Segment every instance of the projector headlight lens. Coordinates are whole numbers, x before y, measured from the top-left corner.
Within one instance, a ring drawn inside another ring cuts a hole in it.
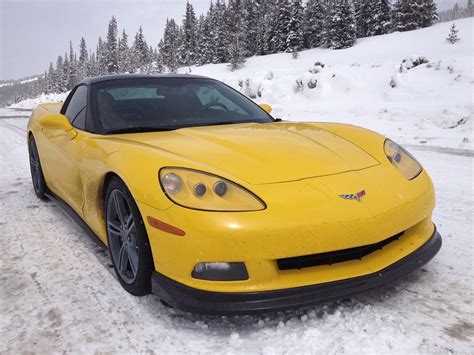
[[[420,163],[407,151],[402,147],[389,139],[385,141],[384,147],[385,153],[388,159],[393,165],[406,179],[411,180],[415,178],[421,173],[423,169]]]
[[[208,173],[191,169],[184,168],[166,167],[159,170],[159,181],[165,194],[170,200],[179,205],[185,207],[199,210],[216,211],[230,211],[235,212],[264,210],[266,206],[264,202],[253,193],[241,186],[233,182],[218,176]]]
[[[162,179],[162,186],[164,190],[165,190],[167,194],[173,195],[177,193],[181,190],[182,185],[182,181],[180,177],[176,174],[172,173],[167,173]]]

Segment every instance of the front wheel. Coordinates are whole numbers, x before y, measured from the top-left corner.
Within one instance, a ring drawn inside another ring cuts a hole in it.
[[[107,187],[106,200],[106,220],[108,244],[109,250],[114,268],[120,283],[128,292],[136,296],[142,296],[151,293],[151,277],[153,269],[153,261],[150,247],[145,227],[137,206],[131,194],[123,182],[117,178],[113,178]]]
[[[30,169],[31,173],[32,181],[35,193],[40,200],[47,200],[46,191],[47,193],[47,188],[41,165],[38,151],[36,143],[34,137],[31,135],[29,139],[29,145],[28,143],[29,153]]]

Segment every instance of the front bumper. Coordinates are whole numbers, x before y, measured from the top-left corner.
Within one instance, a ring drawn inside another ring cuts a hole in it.
[[[441,235],[435,230],[427,242],[410,254],[387,267],[377,272],[358,277],[350,278],[343,280],[301,287],[269,291],[255,292],[215,292],[205,291],[189,287],[172,280],[157,272],[153,273],[153,291],[165,302],[174,307],[184,311],[195,313],[219,315],[247,314],[268,311],[276,311],[299,307],[309,306],[330,300],[359,293],[391,283],[407,275],[430,261],[440,250],[442,243]]]

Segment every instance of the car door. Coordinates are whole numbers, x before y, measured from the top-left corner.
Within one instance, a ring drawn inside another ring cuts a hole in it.
[[[51,134],[48,138],[51,148],[49,165],[52,177],[51,180],[54,188],[61,198],[77,212],[82,215],[82,208],[84,201],[81,174],[80,170],[81,158],[81,152],[84,148],[83,138],[87,106],[87,98],[88,88],[85,84],[76,87],[66,101],[61,113],[69,120],[74,127],[74,135],[70,132]]]

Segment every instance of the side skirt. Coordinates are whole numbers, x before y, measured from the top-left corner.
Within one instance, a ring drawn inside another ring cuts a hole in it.
[[[109,248],[105,245],[102,241],[92,230],[86,223],[67,203],[57,196],[50,191],[48,191],[45,195],[53,202],[59,207],[60,207],[63,212],[77,223],[83,230],[97,245],[106,250]]]

